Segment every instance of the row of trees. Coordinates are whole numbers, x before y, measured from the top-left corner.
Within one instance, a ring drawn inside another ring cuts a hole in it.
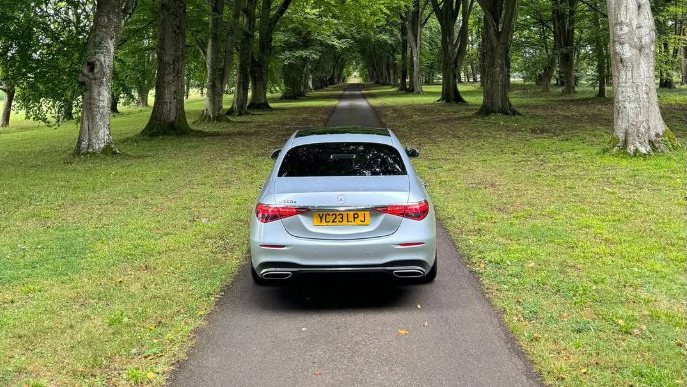
[[[480,7],[473,7],[473,0],[417,0],[411,2],[399,16],[400,21],[388,21],[390,27],[376,31],[375,38],[366,40],[362,45],[363,72],[368,81],[397,86],[404,91],[422,93],[422,80],[432,82],[436,73],[441,73],[442,89],[440,102],[463,103],[458,87],[462,79],[480,80],[483,92],[483,102],[477,114],[519,114],[508,98],[511,77],[516,76],[539,85],[542,92],[548,92],[553,81],[561,87],[564,95],[574,94],[578,85],[585,80],[597,88],[597,96],[606,98],[609,83],[615,86],[617,148],[642,154],[665,150],[675,145],[673,135],[662,136],[665,129],[658,107],[653,76],[659,79],[659,87],[673,88],[677,82],[687,83],[687,7],[684,2],[672,0],[657,0],[651,3],[641,0],[533,0],[525,2],[513,0],[476,0]],[[410,85],[405,84],[405,73],[409,73]]]
[[[1,125],[8,126],[10,108],[23,110],[30,119],[59,122],[81,117],[77,153],[117,152],[109,132],[109,117],[121,103],[147,106],[149,92],[155,88],[155,102],[143,136],[178,135],[191,132],[184,111],[184,99],[193,88],[207,96],[200,120],[207,122],[225,121],[254,109],[270,109],[266,93],[279,90],[284,98],[298,98],[310,90],[341,82],[354,69],[360,70],[367,80],[392,85],[412,93],[422,93],[423,83],[440,78],[442,85],[441,102],[463,103],[458,84],[466,79],[481,83],[484,97],[478,114],[519,114],[508,98],[512,76],[536,83],[547,93],[552,82],[562,86],[563,94],[572,94],[581,81],[596,85],[599,96],[605,97],[607,83],[616,86],[616,132],[620,148],[642,153],[666,149],[661,137],[664,127],[656,102],[653,73],[663,88],[687,81],[686,7],[683,1],[665,0],[609,0],[383,0],[373,1],[299,0],[48,0],[38,3],[28,0],[0,0],[0,89],[6,93]],[[234,94],[232,106],[225,110],[222,100],[226,93]],[[641,139],[632,133],[642,131]]]

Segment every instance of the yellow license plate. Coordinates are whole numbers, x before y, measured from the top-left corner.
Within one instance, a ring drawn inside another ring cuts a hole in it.
[[[354,212],[314,212],[313,217],[314,226],[366,226],[370,224],[369,211],[356,211]]]

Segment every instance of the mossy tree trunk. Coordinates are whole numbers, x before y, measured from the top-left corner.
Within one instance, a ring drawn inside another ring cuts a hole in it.
[[[408,54],[407,25],[405,19],[405,13],[401,17],[401,25],[400,29],[401,39],[401,48],[400,71],[400,80],[399,91],[407,91],[408,87],[407,83],[408,71],[408,60],[407,62]]]
[[[552,0],[552,6],[553,14],[552,16],[555,40],[557,44],[556,48],[559,55],[559,63],[563,73],[564,85],[563,94],[572,94],[576,92],[575,87],[575,62],[577,49],[575,39],[575,24],[578,4],[578,0]]]
[[[204,122],[215,122],[227,120],[223,110],[222,101],[224,93],[223,75],[224,65],[222,58],[222,43],[221,34],[225,0],[210,0],[209,34],[206,52],[206,62],[207,78],[206,82],[207,96],[203,110],[198,120]]]
[[[607,0],[611,44],[611,52],[613,67],[614,105],[614,135],[617,141],[615,150],[624,150],[631,154],[649,154],[656,151],[663,152],[676,145],[674,137],[667,129],[660,113],[655,82],[654,52],[656,35],[654,22],[649,1],[645,0]]]
[[[185,35],[186,7],[185,0],[162,0],[158,34],[157,59],[157,72],[155,90],[155,98],[151,116],[148,123],[141,133],[145,136],[176,135],[188,134],[191,130],[187,121],[184,108],[185,80]]]
[[[481,108],[476,114],[481,115],[489,115],[493,114],[514,115],[518,114],[516,110],[512,105],[509,98],[510,82],[509,50],[512,39],[515,22],[516,6],[516,0],[478,0],[484,14],[484,30],[482,42],[482,66],[481,70],[483,89],[483,100]]]
[[[134,11],[136,4],[136,0],[98,0],[96,4],[96,10],[86,49],[86,60],[79,77],[84,92],[82,98],[83,103],[79,134],[76,147],[76,154],[101,153],[105,152],[118,153],[110,134],[110,116],[112,92],[112,75],[115,51],[118,45],[124,23]]]
[[[597,97],[604,98],[606,97],[606,80],[607,76],[606,72],[607,64],[607,53],[606,48],[608,45],[605,32],[602,28],[600,17],[598,12],[592,12],[592,22],[595,29],[594,34],[594,51],[596,59],[597,85],[598,83]],[[597,9],[599,8],[599,1],[595,0],[594,4]]]
[[[233,101],[232,105],[227,114],[236,116],[245,115],[249,113],[247,108],[250,79],[250,71],[252,60],[255,20],[255,12],[257,4],[257,0],[235,0],[241,1],[243,6],[241,10],[241,23],[239,23],[240,39],[238,43],[238,62],[236,76],[236,83]]]
[[[274,31],[279,21],[287,10],[293,0],[283,0],[278,8],[272,13],[272,0],[262,0],[259,30],[259,38],[257,55],[252,63],[251,72],[251,79],[252,87],[251,100],[248,106],[249,109],[271,109],[267,99],[267,93],[269,65],[272,51],[273,37]]]
[[[410,72],[411,79],[410,86],[407,91],[411,92],[415,94],[419,94],[423,92],[422,85],[421,60],[421,44],[422,14],[419,0],[414,0],[412,8],[407,11],[406,22],[407,38],[410,49],[410,55],[411,59]]]
[[[474,0],[445,0],[440,4],[438,0],[431,0],[433,9],[441,28],[442,70],[442,91],[439,101],[447,103],[461,103],[467,101],[461,96],[456,83],[460,76],[460,70],[467,51],[468,39],[468,22]],[[461,24],[457,38],[455,35],[455,25],[459,15],[462,11]]]

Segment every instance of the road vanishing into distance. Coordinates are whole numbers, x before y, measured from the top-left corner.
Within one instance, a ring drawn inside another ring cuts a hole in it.
[[[250,386],[268,387],[305,386],[437,386],[498,387],[541,386],[539,379],[482,291],[477,278],[469,271],[443,227],[437,227],[438,275],[436,281],[427,285],[394,286],[390,284],[363,282],[334,282],[283,287],[256,286],[250,277],[249,268],[245,265],[217,303],[204,328],[199,330],[196,345],[188,352],[188,359],[179,364],[171,379],[171,387]],[[327,126],[357,125],[377,127],[382,126],[375,112],[355,84],[345,90]]]

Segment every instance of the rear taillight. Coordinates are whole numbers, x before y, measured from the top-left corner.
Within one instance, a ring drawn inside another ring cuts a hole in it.
[[[309,209],[305,208],[292,207],[288,206],[272,206],[260,203],[258,203],[255,210],[256,216],[259,221],[263,223],[267,223],[281,219],[287,218],[296,215],[309,211]]]
[[[377,211],[418,221],[424,219],[428,215],[429,211],[429,203],[425,200],[421,201],[421,202],[403,205],[392,205],[373,208]]]

